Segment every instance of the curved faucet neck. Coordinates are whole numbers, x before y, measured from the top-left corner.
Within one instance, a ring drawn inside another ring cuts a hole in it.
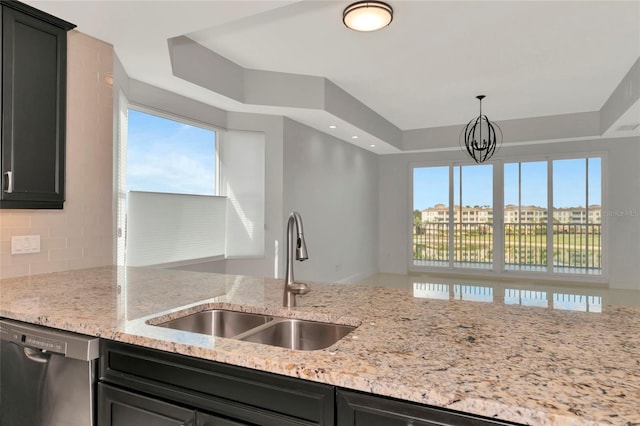
[[[304,294],[309,291],[306,284],[299,284],[295,283],[293,268],[294,258],[294,249],[296,254],[296,259],[302,261],[308,258],[307,250],[303,230],[302,220],[300,214],[294,211],[290,215],[287,222],[287,251],[284,291],[284,307],[291,307],[295,306],[295,298],[296,294]],[[297,235],[294,237],[294,227],[295,226]]]
[[[290,214],[287,224],[287,257],[286,274],[285,279],[286,285],[292,284],[294,281],[293,263],[294,239],[294,234],[293,230],[294,224],[297,228],[296,212]]]

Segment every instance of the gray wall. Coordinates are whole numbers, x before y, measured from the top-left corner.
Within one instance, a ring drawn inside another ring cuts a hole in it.
[[[279,116],[231,112],[224,111],[126,77],[124,71],[120,66],[119,83],[116,90],[121,89],[128,97],[130,102],[225,129],[256,131],[265,132],[266,148],[266,160],[265,177],[266,187],[265,196],[266,200],[265,213],[265,256],[261,258],[231,259],[195,265],[175,267],[174,269],[196,270],[209,272],[263,276],[274,276],[276,258],[284,256],[275,252],[275,240],[281,239],[283,218],[282,207],[282,172],[283,118]]]
[[[285,233],[288,214],[297,209],[303,216],[311,258],[307,261],[296,265],[297,277],[309,280],[339,282],[353,282],[377,272],[378,241],[377,237],[378,225],[377,205],[378,199],[378,160],[374,154],[288,119],[278,116],[224,111],[126,77],[126,72],[116,59],[116,92],[121,89],[131,102],[226,129],[258,131],[264,132],[266,140],[265,199],[265,256],[260,258],[234,259],[177,267],[181,269],[259,276],[284,277],[286,248]]]
[[[265,131],[267,143],[265,234],[265,257],[258,259],[229,259],[221,270],[219,264],[212,265],[213,270],[231,273],[264,276],[284,275],[286,218],[290,211],[297,210],[303,215],[310,253],[309,261],[296,264],[297,278],[327,281],[353,282],[377,272],[406,274],[409,269],[409,231],[411,210],[410,167],[413,162],[460,161],[462,154],[457,146],[447,151],[378,156],[296,122],[279,116],[227,112],[130,79],[116,58],[114,70],[115,89],[122,88],[132,100],[170,112],[229,129]],[[605,180],[603,190],[604,208],[613,211],[632,212],[628,215],[604,217],[609,232],[604,242],[608,255],[608,278],[611,286],[619,288],[640,288],[636,278],[640,275],[640,178],[640,138],[635,138],[513,145],[505,145],[495,158],[521,158],[529,156],[573,154],[579,155],[591,152],[604,152],[606,156]],[[425,136],[419,132],[408,132],[415,144],[424,149]]]
[[[621,215],[603,216],[603,223],[606,227],[607,234],[603,241],[607,254],[609,285],[615,288],[640,289],[640,284],[637,278],[640,273],[640,192],[640,138],[628,138],[578,141],[503,147],[494,158],[511,159],[521,159],[546,155],[577,155],[600,151],[605,154],[603,192],[603,209],[613,212],[628,212]],[[379,253],[379,272],[406,274],[409,268],[409,231],[411,211],[410,174],[412,163],[444,162],[465,160],[463,152],[457,150],[447,152],[402,154],[379,157],[380,200],[378,205],[380,218],[379,225],[380,248]]]
[[[285,216],[296,209],[302,216],[309,255],[309,260],[295,263],[295,279],[308,279],[335,282],[351,283],[377,272],[378,238],[378,160],[376,155],[289,119],[284,120],[284,210]],[[284,249],[286,242],[283,237],[282,244]]]

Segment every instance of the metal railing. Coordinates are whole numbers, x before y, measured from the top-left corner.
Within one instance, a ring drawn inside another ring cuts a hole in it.
[[[413,246],[414,260],[427,261],[449,261],[449,223],[438,223],[424,222],[418,225],[414,225],[413,236]]]
[[[450,259],[450,246],[453,241],[453,257],[455,262],[481,263],[488,264],[492,262],[493,254],[492,250],[493,244],[492,223],[474,223],[466,222],[453,224],[453,239],[450,238],[450,228],[448,223],[435,223],[425,222],[414,227],[414,260],[445,262]]]
[[[583,268],[589,271],[600,271],[602,267],[601,244],[601,224],[553,224],[553,259],[554,269],[565,268]]]
[[[493,223],[475,223],[467,222],[450,224],[445,222],[434,223],[424,222],[413,226],[413,261],[447,263],[453,254],[453,261],[477,264],[490,265],[493,260]],[[598,273],[601,269],[601,224],[552,224],[553,266],[556,271],[577,269],[573,272]],[[547,269],[548,264],[547,247],[547,224],[537,223],[506,223],[504,227],[504,261],[507,268]]]
[[[513,266],[542,267],[547,267],[547,225],[538,223],[506,223],[504,226],[504,262],[507,267]]]

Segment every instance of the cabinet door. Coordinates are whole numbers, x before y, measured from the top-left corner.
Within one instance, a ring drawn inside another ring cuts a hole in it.
[[[153,395],[209,413],[244,424],[266,426],[335,426],[334,408],[335,398],[334,388],[330,386],[210,361],[101,339],[100,380],[146,394]]]
[[[370,395],[338,390],[336,394],[337,406],[337,426],[467,426],[480,426],[513,425],[513,423],[505,422],[482,418],[462,413],[458,413],[442,409]]]
[[[254,426],[253,424],[232,420],[209,414],[198,412],[196,414],[196,426]]]
[[[144,425],[163,426],[195,426],[195,411],[159,400],[113,387],[100,383],[98,387],[98,426],[140,426]]]
[[[62,208],[64,197],[66,99],[66,30],[9,7],[2,7],[2,14],[2,186],[1,199],[2,207],[31,208],[43,207]]]

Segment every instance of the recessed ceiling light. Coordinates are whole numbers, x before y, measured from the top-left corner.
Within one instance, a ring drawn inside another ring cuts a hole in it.
[[[349,28],[358,31],[374,31],[385,27],[390,24],[393,18],[393,9],[386,3],[379,1],[359,1],[348,6],[343,12],[343,23]]]
[[[330,129],[334,129],[338,127],[335,125],[330,125],[329,127]]]
[[[354,139],[358,139],[358,137],[359,136],[355,135],[350,138]]]
[[[368,145],[373,148],[373,147],[377,147],[375,146],[377,145],[373,144]]]

